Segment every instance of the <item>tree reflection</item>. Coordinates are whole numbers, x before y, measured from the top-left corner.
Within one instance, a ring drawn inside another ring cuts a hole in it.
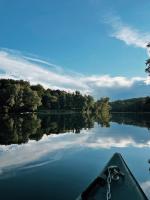
[[[0,116],[0,143],[3,144],[7,145],[10,144],[19,144],[28,142],[29,138],[30,137],[31,137],[34,135],[38,136],[40,132],[41,124],[41,120],[35,115],[14,116],[6,115],[2,115],[4,116]]]
[[[17,144],[26,143],[30,140],[40,140],[44,134],[50,135],[51,134],[58,134],[68,132],[72,132],[76,134],[79,133],[83,129],[89,129],[94,127],[94,123],[96,122],[102,126],[109,127],[109,122],[110,118],[108,115],[104,114],[105,115],[99,114],[94,115],[90,114],[81,114],[77,113],[79,114],[65,114],[57,115],[59,114],[51,115],[44,114],[42,115],[33,114],[15,115],[1,115],[0,118],[0,144],[8,145],[11,144]]]
[[[0,144],[5,145],[26,143],[30,140],[40,140],[44,134],[48,135],[53,134],[59,134],[68,132],[72,132],[78,135],[82,129],[90,129],[94,127],[94,123],[98,124],[102,127],[109,127],[110,125],[109,121],[116,122],[119,124],[124,124],[137,126],[150,128],[150,114],[122,113],[111,113],[111,117],[109,113],[105,113],[93,114],[95,115],[84,113],[85,114],[78,113],[74,114],[56,114],[51,115],[45,114],[39,115],[35,114],[13,115],[0,115]]]
[[[135,113],[112,113],[111,116],[111,120],[112,122],[116,122],[120,124],[135,125],[133,126],[145,127],[149,129],[150,129],[150,113],[140,113],[142,114],[138,113],[139,114]]]

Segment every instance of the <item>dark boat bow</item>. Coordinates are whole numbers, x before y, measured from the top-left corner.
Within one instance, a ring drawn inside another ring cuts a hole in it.
[[[111,200],[109,199],[116,200],[148,200],[148,199],[138,183],[132,174],[127,165],[122,157],[120,153],[115,153],[108,163],[105,167],[101,174],[91,183],[85,191],[84,190],[78,199],[79,200]]]

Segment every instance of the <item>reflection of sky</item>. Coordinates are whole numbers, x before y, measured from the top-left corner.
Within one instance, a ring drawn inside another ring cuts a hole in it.
[[[135,147],[136,148],[150,148],[150,134],[146,128],[141,128],[125,125],[127,126],[117,125],[113,122],[110,128],[102,128],[96,125],[93,129],[89,132],[82,130],[80,134],[66,133],[64,134],[44,136],[40,141],[29,141],[29,143],[20,145],[14,144],[6,146],[1,144],[0,149],[0,167],[1,171],[6,168],[16,166],[24,165],[31,162],[36,161],[44,156],[48,154],[54,154],[56,158],[56,156],[54,153],[62,152],[66,149],[79,148],[83,147],[86,148],[98,148],[109,149],[114,147],[119,148]]]
[[[150,158],[150,135],[149,131],[145,128],[141,128],[133,126],[123,125],[119,125],[115,123],[111,123],[111,128],[102,128],[97,125],[92,129],[88,131],[82,130],[80,134],[68,133],[56,135],[52,135],[46,136],[45,134],[40,141],[31,141],[27,144],[15,145],[17,144],[7,146],[3,145],[0,146],[0,178],[10,177],[9,176],[13,170],[17,170],[24,169],[29,170],[36,167],[41,167],[55,161],[59,161],[68,155],[74,156],[74,152],[80,152],[79,155],[82,155],[83,151],[89,150],[99,154],[99,155],[103,155],[107,154],[105,159],[111,157],[112,153],[116,151],[121,152],[127,161],[129,166],[142,185],[146,192],[150,186],[147,174],[148,172],[148,168],[147,159]]]

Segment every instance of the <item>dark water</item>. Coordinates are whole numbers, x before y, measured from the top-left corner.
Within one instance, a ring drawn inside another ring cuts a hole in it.
[[[76,114],[72,115],[38,115],[0,116],[0,199],[5,200],[31,200],[35,199],[50,200],[74,200],[86,186],[97,176],[114,152],[121,152],[129,167],[148,196],[150,197],[150,174],[149,170],[150,164],[147,162],[150,157],[150,114],[116,114],[112,115],[111,119],[107,116],[90,116]]]

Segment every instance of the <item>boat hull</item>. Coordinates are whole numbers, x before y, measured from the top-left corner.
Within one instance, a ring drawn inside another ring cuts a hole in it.
[[[148,200],[148,199],[138,183],[132,174],[127,165],[120,154],[116,152],[105,167],[101,174],[90,184],[86,190],[82,192],[82,194],[76,199],[79,200],[104,200],[108,198],[106,198],[108,186],[107,183],[107,175],[106,173],[109,166],[118,166],[120,170],[124,176],[122,176],[116,181],[112,180],[111,185],[111,199],[114,200]]]

